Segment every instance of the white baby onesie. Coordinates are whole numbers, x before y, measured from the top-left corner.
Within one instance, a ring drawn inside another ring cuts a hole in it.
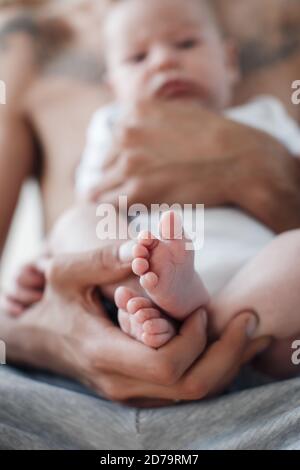
[[[264,246],[274,238],[274,234],[251,216],[236,208],[222,207],[205,209],[204,247],[195,253],[195,265],[210,292],[214,293],[224,286],[235,273]],[[300,129],[293,119],[288,115],[283,106],[278,100],[270,96],[261,96],[245,105],[224,111],[225,116],[237,122],[250,126],[268,133],[285,145],[290,152],[296,155],[300,155]],[[113,128],[121,111],[118,105],[113,104],[97,110],[92,119],[87,134],[87,143],[79,166],[76,175],[76,189],[78,194],[82,196],[98,185],[102,177],[102,166],[111,147],[113,138]],[[185,225],[185,229],[189,232],[189,228]]]

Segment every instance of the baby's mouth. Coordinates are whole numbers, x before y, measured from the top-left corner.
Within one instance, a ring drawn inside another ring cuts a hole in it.
[[[165,99],[167,100],[185,98],[198,96],[201,94],[199,88],[192,82],[188,80],[174,77],[166,80],[161,80],[161,84],[157,81],[153,89],[153,93],[156,98]]]

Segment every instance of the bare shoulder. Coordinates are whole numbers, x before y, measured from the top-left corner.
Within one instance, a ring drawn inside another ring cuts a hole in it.
[[[5,52],[13,40],[18,36],[22,36],[27,39],[30,43],[36,59],[41,58],[39,53],[43,52],[42,56],[45,58],[45,48],[53,53],[56,53],[64,47],[64,46],[72,41],[73,37],[72,29],[68,23],[58,18],[41,18],[32,14],[21,13],[0,24],[0,51]]]
[[[67,24],[57,20],[46,19],[40,20],[31,15],[19,14],[0,24],[0,68],[1,72],[0,79],[6,84],[10,99],[7,103],[13,106],[17,103],[20,105],[24,96],[34,81],[42,74],[44,69],[72,39],[72,33]]]
[[[7,91],[7,105],[4,110],[8,110],[12,107],[15,108],[17,104],[19,105],[22,100],[22,96],[27,86],[33,78],[35,74],[35,61],[34,38],[36,27],[34,21],[29,18],[22,15],[23,16],[17,16],[1,24],[0,31],[0,78],[5,84]]]

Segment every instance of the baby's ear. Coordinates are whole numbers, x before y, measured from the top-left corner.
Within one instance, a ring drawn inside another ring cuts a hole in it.
[[[241,77],[241,73],[239,61],[239,50],[234,40],[230,39],[226,39],[224,45],[226,59],[226,66],[227,66],[230,79],[232,86],[235,86],[239,81]]]

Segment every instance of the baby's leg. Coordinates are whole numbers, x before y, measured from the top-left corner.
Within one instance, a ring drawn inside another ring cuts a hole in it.
[[[300,230],[295,230],[279,236],[242,269],[236,275],[219,294],[212,299],[208,307],[212,332],[218,335],[234,315],[246,310],[253,310],[258,314],[260,321],[257,336],[271,336],[280,340],[285,340],[300,333]]]
[[[65,212],[56,223],[48,240],[49,250],[52,255],[82,253],[88,251],[100,249],[108,245],[115,245],[120,246],[127,241],[127,238],[122,240],[117,236],[119,232],[126,235],[128,226],[126,217],[117,217],[118,226],[114,229],[114,233],[100,233],[97,229],[98,220],[96,216],[96,205],[92,203],[82,203]],[[144,292],[140,287],[133,273],[128,278],[124,284],[128,287],[135,289],[140,296]],[[119,284],[103,286],[102,289],[103,294],[110,300],[114,300],[114,293]],[[113,228],[117,218],[112,214],[112,220],[107,219],[107,223]]]
[[[98,220],[96,216],[96,205],[92,203],[80,203],[67,211],[59,218],[54,227],[48,241],[49,249],[53,255],[68,253],[79,253],[100,248],[113,243],[120,244],[123,242],[112,234],[110,239],[105,238],[106,234],[102,234],[103,236],[99,237],[101,234],[97,233],[97,228]],[[127,219],[117,217],[118,223],[122,225],[121,230],[126,233],[127,227]],[[112,214],[111,226],[115,222],[115,218]],[[111,221],[107,220],[108,224]]]

